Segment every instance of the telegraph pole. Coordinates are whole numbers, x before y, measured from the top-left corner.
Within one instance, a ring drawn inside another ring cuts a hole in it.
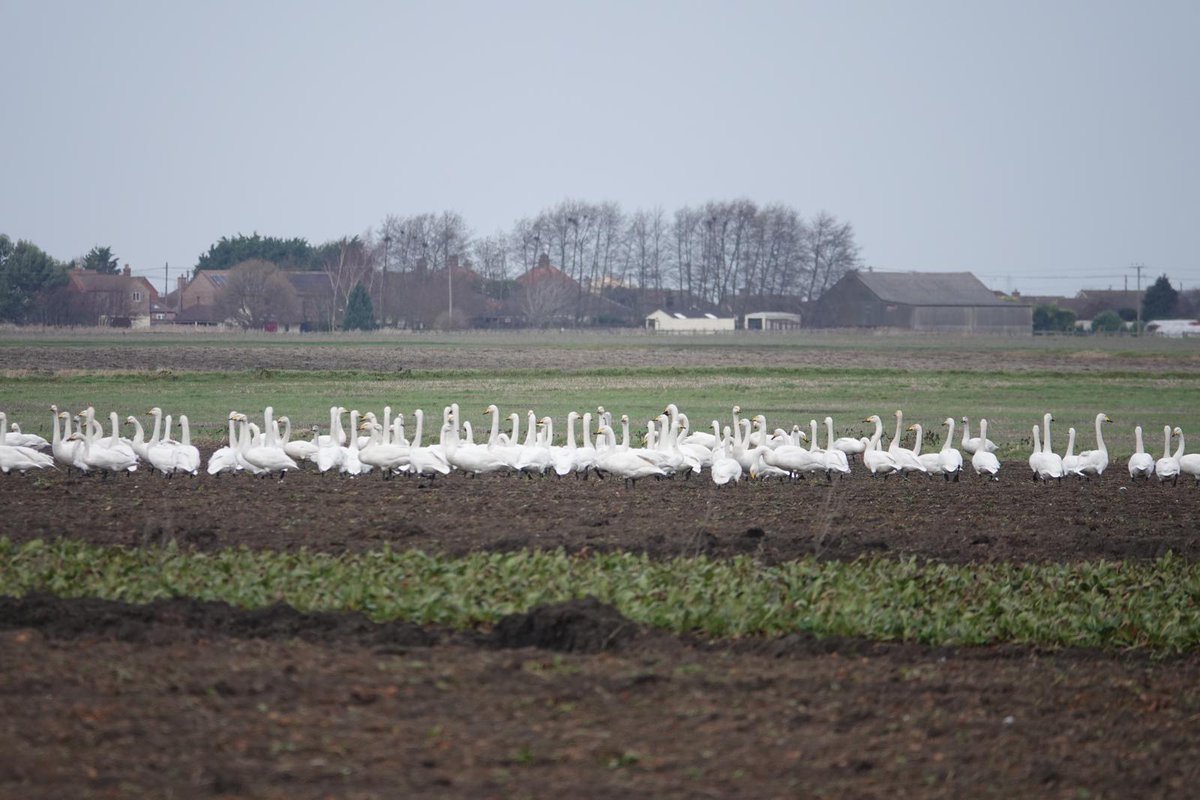
[[[384,254],[382,275],[383,275],[382,285],[380,297],[380,327],[386,327],[386,300],[388,285],[388,260],[390,245],[393,236],[386,232],[383,239],[384,243]]]
[[[1131,266],[1137,271],[1137,306],[1136,311],[1137,317],[1135,335],[1140,336],[1142,329],[1142,305],[1141,282],[1141,273],[1144,268],[1143,264],[1139,263]]]

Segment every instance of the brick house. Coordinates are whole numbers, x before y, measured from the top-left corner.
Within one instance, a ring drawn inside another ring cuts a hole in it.
[[[132,276],[130,266],[126,264],[119,274],[100,273],[92,270],[77,268],[69,271],[67,289],[68,320],[70,324],[142,328],[151,326],[151,304],[158,302],[158,292],[147,278]]]

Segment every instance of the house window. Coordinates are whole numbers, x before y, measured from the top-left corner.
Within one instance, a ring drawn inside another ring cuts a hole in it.
[[[142,298],[142,293],[138,291],[134,291],[132,294],[132,298],[133,302],[140,302]]]

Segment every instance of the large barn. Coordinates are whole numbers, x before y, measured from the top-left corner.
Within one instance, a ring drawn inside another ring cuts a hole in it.
[[[1032,308],[1027,305],[999,299],[970,272],[947,273],[851,271],[824,293],[814,306],[810,323],[815,327],[867,327],[962,333],[993,333],[1011,335],[1032,335]]]

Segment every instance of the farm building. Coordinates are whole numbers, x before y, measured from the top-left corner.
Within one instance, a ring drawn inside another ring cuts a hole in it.
[[[116,274],[99,273],[92,270],[78,268],[70,270],[68,274],[66,312],[69,323],[76,324],[142,328],[151,326],[151,306],[158,301],[158,292],[146,277],[133,277],[127,263],[121,272]]]
[[[671,313],[659,309],[645,317],[645,326],[648,330],[671,333],[713,333],[736,330],[736,318],[732,317],[725,318],[710,314],[704,314],[700,316],[688,316],[679,312]]]
[[[970,272],[939,273],[923,272],[894,273],[867,271],[851,271],[824,293],[814,306],[811,323],[815,327],[863,327],[963,333],[992,333],[1014,335],[1032,335],[1032,308],[1025,304],[1001,300]]]
[[[761,311],[746,314],[744,318],[744,329],[754,331],[778,331],[795,330],[801,327],[802,319],[800,314],[778,311]]]

